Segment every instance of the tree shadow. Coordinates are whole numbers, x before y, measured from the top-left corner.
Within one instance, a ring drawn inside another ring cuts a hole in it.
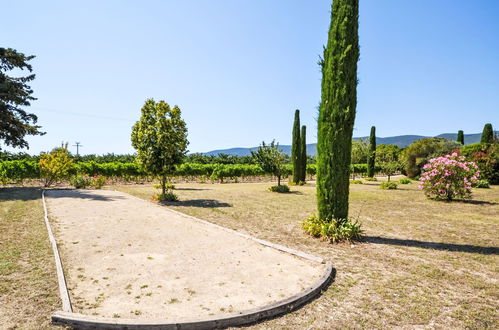
[[[0,201],[25,201],[36,200],[41,198],[41,193],[42,189],[38,187],[0,187]]]
[[[107,196],[99,194],[98,195],[98,191],[93,191],[74,189],[49,189],[51,190],[46,190],[45,195],[48,198],[76,198],[93,200],[98,201],[111,201],[125,198],[121,196]]]
[[[467,204],[478,205],[496,205],[499,203],[486,201],[476,200],[456,200],[455,202]]]
[[[194,200],[190,200],[171,202],[162,202],[162,204],[169,206],[195,207],[206,208],[228,207],[232,207],[232,205],[228,203],[222,202],[216,201],[218,200],[208,199],[192,199]]]
[[[202,191],[211,190],[213,189],[203,188],[177,188],[176,186],[175,190],[186,191]]]
[[[298,195],[302,195],[304,194],[300,191],[296,191],[292,190],[286,193],[283,194],[293,194]]]
[[[499,255],[499,247],[486,247],[473,245],[463,244],[444,243],[434,242],[430,242],[408,239],[404,239],[388,238],[376,236],[364,236],[362,241],[375,244],[382,244],[400,246],[417,247],[426,249],[430,249],[444,251],[460,252],[475,253],[487,255]]]

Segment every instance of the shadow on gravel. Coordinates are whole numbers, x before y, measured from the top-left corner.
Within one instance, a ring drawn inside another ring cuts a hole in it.
[[[40,199],[41,197],[41,189],[36,187],[0,187],[0,201],[15,201],[13,200],[26,201]]]
[[[116,196],[110,197],[98,194],[98,191],[92,192],[94,191],[88,191],[76,189],[55,189],[51,190],[46,190],[46,197],[51,198],[74,198],[87,199],[99,201],[111,201],[121,199],[125,198],[121,196]]]
[[[168,206],[172,206],[193,207],[207,208],[228,207],[232,207],[232,205],[228,203],[222,202],[216,201],[218,200],[208,199],[192,199],[194,200],[189,200],[173,202],[164,202],[161,204]]]
[[[380,244],[392,245],[399,246],[403,246],[416,247],[443,251],[460,252],[475,253],[487,255],[499,255],[499,247],[485,247],[472,245],[462,244],[443,243],[422,241],[407,239],[402,239],[388,238],[376,236],[364,236],[362,240],[369,243]]]

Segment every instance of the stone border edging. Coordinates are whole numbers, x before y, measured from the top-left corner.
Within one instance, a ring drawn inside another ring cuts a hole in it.
[[[72,326],[78,329],[146,329],[164,330],[177,329],[210,329],[223,328],[246,325],[254,323],[290,312],[302,306],[316,297],[329,286],[335,277],[336,271],[333,267],[331,262],[326,262],[321,258],[300,251],[259,239],[250,235],[246,234],[167,208],[169,210],[179,215],[223,230],[254,241],[265,246],[315,262],[325,264],[326,270],[319,280],[301,292],[292,296],[274,303],[257,308],[227,315],[223,317],[216,317],[203,320],[182,319],[178,320],[158,319],[130,319],[108,318],[82,314],[72,312],[69,296],[55,239],[50,228],[43,190],[42,197],[45,214],[45,220],[56,258],[56,262],[61,298],[63,302],[63,311],[56,311],[51,318],[53,324],[58,325]],[[143,201],[148,201],[126,193],[124,194]]]
[[[51,243],[55,260],[56,269],[58,280],[60,296],[62,301],[62,308],[64,312],[72,313],[72,308],[70,299],[66,283],[63,269],[60,257],[58,250],[57,243],[53,234],[48,218],[48,213],[45,200],[45,188],[42,191],[42,201],[44,212],[44,220],[47,228],[49,239]]]
[[[326,262],[326,270],[322,277],[314,284],[300,293],[275,303],[243,312],[233,314],[229,316],[221,318],[214,318],[203,320],[176,320],[178,321],[155,319],[146,320],[140,319],[121,319],[100,317],[75,313],[61,312],[57,312],[52,315],[52,323],[59,325],[67,325],[75,327],[78,329],[131,329],[135,330],[144,329],[166,330],[181,329],[197,330],[204,329],[214,329],[231,327],[245,325],[278,316],[295,310],[319,295],[333,280],[336,273],[330,262]]]

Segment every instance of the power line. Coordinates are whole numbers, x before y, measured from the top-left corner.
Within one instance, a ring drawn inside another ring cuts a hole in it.
[[[76,156],[79,156],[79,148],[84,146],[79,142],[75,142],[75,145],[72,146],[76,146],[77,149]]]

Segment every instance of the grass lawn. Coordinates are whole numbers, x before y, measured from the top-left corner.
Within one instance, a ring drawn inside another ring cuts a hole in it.
[[[475,189],[473,202],[438,202],[426,200],[415,184],[399,185],[399,190],[380,190],[378,181],[360,185],[351,185],[351,216],[362,222],[367,242],[356,244],[331,244],[308,236],[301,230],[300,222],[316,210],[314,184],[293,188],[290,194],[271,193],[266,190],[272,183],[213,184],[178,184],[176,192],[182,201],[169,205],[174,209],[252,235],[320,256],[332,261],[337,271],[336,280],[322,296],[296,312],[252,326],[256,329],[302,329],[414,327],[447,328],[499,328],[498,314],[499,302],[498,276],[499,272],[499,186],[488,189]],[[53,256],[45,228],[39,190],[34,188],[0,188],[0,328],[44,329],[50,328],[49,319],[52,312],[60,308]],[[109,188],[126,192],[148,200],[155,191],[151,186],[128,185]]]
[[[43,217],[43,210],[41,202],[41,190],[34,188],[0,188],[0,329],[46,329],[50,328],[59,329],[50,325],[50,317],[53,311],[61,308],[54,259]]]
[[[332,262],[337,271],[336,280],[322,296],[294,313],[252,326],[256,328],[294,328],[298,329],[416,327],[421,326],[435,328],[498,328],[499,288],[498,284],[499,264],[499,186],[488,189],[475,189],[473,202],[439,202],[427,200],[414,184],[400,185],[398,190],[379,190],[379,182],[371,182],[360,185],[351,185],[350,215],[362,222],[367,241],[359,244],[332,244],[307,236],[300,227],[301,221],[316,210],[314,184],[292,187],[292,194],[272,193],[266,190],[270,183],[210,184],[177,184],[177,193],[182,201],[169,204],[173,209],[246,233],[326,258]],[[156,190],[150,186],[133,185],[114,188],[148,200]]]

